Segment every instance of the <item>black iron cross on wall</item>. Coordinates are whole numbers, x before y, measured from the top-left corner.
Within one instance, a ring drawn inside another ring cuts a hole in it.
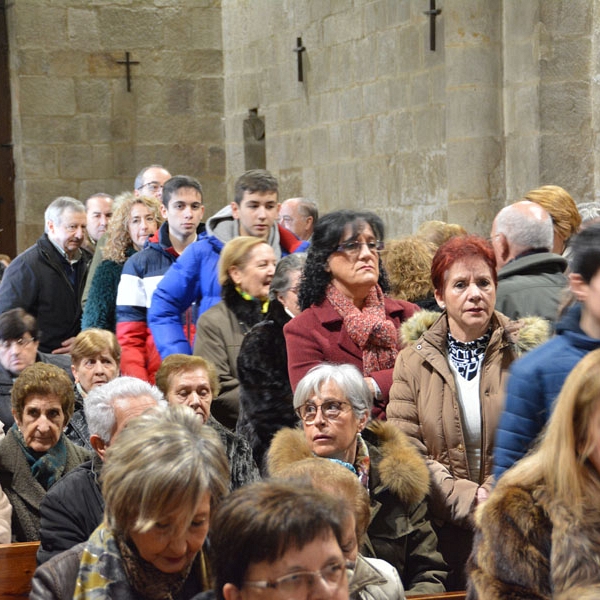
[[[430,9],[423,12],[430,17],[430,50],[435,52],[436,46],[436,17],[440,15],[442,11],[441,9],[436,9],[436,0],[430,0]]]
[[[306,51],[306,48],[302,44],[302,37],[297,37],[297,44],[293,51],[297,53],[298,69],[298,81],[303,83],[303,64],[302,53]]]
[[[115,61],[119,64],[125,65],[126,69],[127,87],[127,91],[130,92],[131,90],[131,65],[135,65],[140,64],[139,61],[134,61],[130,60],[130,52],[127,51],[125,54],[125,61]]]

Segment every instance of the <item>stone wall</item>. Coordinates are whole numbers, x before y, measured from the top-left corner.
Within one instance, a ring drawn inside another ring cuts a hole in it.
[[[125,2],[103,2],[84,0],[19,0],[6,7],[9,33],[16,189],[18,246],[22,251],[43,231],[43,208],[57,195],[70,195],[83,200],[93,192],[103,191],[114,194],[133,187],[134,176],[141,167],[154,163],[164,164],[173,173],[186,173],[201,178],[210,214],[220,207],[224,198],[225,157],[223,115],[223,72],[221,42],[221,5],[205,0],[129,0]],[[115,61],[124,60],[126,50],[138,64],[131,66],[131,92],[127,91],[125,67]]]

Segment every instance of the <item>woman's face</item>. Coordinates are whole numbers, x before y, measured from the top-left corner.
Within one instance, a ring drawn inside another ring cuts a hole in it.
[[[116,378],[119,372],[119,366],[109,350],[107,349],[99,353],[90,357],[84,358],[76,365],[72,365],[71,369],[76,383],[80,384],[82,389],[87,393],[94,388],[103,385]]]
[[[169,388],[166,395],[167,401],[171,404],[184,404],[192,408],[197,415],[202,419],[204,425],[210,416],[210,409],[213,397],[211,390],[209,378],[205,369],[199,367],[193,370],[173,374],[169,381]]]
[[[368,417],[364,415],[359,419],[354,413],[349,402],[335,382],[327,381],[321,386],[319,394],[309,398],[306,404],[311,404],[318,409],[313,423],[308,424],[303,420],[303,427],[306,438],[313,452],[320,457],[335,458],[353,464],[356,457],[357,434],[363,429]],[[324,416],[321,406],[329,402],[339,403],[341,410],[339,416],[334,419],[329,419]]]
[[[13,412],[16,423],[24,438],[26,446],[36,452],[44,453],[55,445],[59,440],[64,427],[66,418],[62,408],[61,400],[53,394],[43,396],[35,394],[26,398],[21,419]]]
[[[229,269],[229,274],[235,285],[240,287],[240,289],[254,297],[263,299],[268,297],[269,287],[273,278],[277,261],[273,250],[269,244],[261,243],[251,249],[246,265],[242,268],[234,266]]]
[[[277,297],[279,301],[293,316],[297,316],[301,311],[298,302],[298,291],[301,275],[301,271],[300,270],[289,273],[289,288],[284,292],[278,293]]]
[[[311,599],[348,600],[348,581],[344,558],[338,542],[332,532],[328,532],[324,537],[319,536],[299,549],[291,546],[282,557],[271,563],[265,561],[250,564],[245,575],[245,581],[250,582],[272,581],[288,576],[297,575],[286,582],[281,582],[277,588],[257,588],[247,584],[240,590],[232,584],[226,584],[223,589],[223,594],[226,600],[306,600]],[[322,571],[323,577],[299,577],[297,573]]]
[[[193,560],[205,541],[208,532],[210,513],[210,495],[207,491],[200,499],[191,517],[188,513],[167,516],[156,524],[147,532],[131,532],[130,537],[142,558],[164,573],[178,573],[184,570]]]
[[[446,308],[448,317],[450,332],[455,339],[464,342],[473,341],[486,333],[492,316],[496,300],[496,290],[491,269],[481,257],[469,257],[454,263],[447,272],[443,291],[440,295],[436,289],[435,296],[439,305]]]
[[[371,288],[378,283],[379,275],[379,253],[368,248],[366,244],[378,241],[370,225],[366,223],[358,236],[353,238],[352,225],[346,226],[344,233],[339,242],[340,246],[349,242],[357,242],[361,245],[355,250],[349,250],[333,251],[328,260],[327,268],[331,274],[333,285],[343,294],[357,304],[361,305]]]
[[[153,212],[146,206],[140,203],[135,203],[131,209],[128,227],[129,234],[136,250],[141,250],[148,238],[156,232],[157,228],[157,222]]]

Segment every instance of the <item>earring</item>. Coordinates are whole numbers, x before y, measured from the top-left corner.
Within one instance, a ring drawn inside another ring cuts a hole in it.
[[[440,308],[443,310],[445,310],[446,306],[443,302],[441,305],[440,303]]]

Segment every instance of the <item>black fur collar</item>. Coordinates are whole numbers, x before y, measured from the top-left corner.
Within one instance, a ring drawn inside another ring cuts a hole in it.
[[[265,318],[265,314],[261,313],[262,305],[259,300],[245,300],[236,290],[234,285],[226,284],[222,290],[222,296],[224,301],[227,306],[236,316],[242,326],[248,329]]]

